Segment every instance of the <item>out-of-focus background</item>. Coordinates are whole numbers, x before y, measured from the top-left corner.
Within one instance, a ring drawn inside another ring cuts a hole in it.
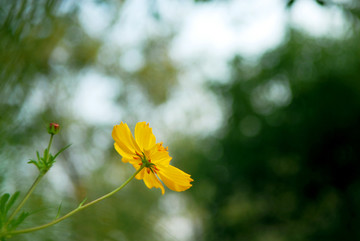
[[[135,180],[113,197],[104,201],[49,229],[15,237],[11,240],[70,241],[155,241],[215,241],[219,240],[278,241],[360,240],[360,6],[357,0],[256,0],[252,1],[128,0],[81,0],[0,0],[0,191],[12,193],[19,189],[23,195],[37,175],[37,170],[26,162],[46,147],[49,137],[45,129],[49,122],[58,122],[62,129],[53,142],[53,152],[70,143],[71,147],[63,153],[24,208],[33,213],[21,227],[29,227],[53,220],[61,203],[63,214],[74,208],[86,197],[92,200],[116,188],[134,172],[132,165],[124,164],[113,148],[111,133],[113,126],[123,121],[132,129],[139,120],[149,122],[158,140],[169,146],[172,164],[191,174],[194,180],[192,189],[178,194],[167,189],[163,197],[159,189],[148,190],[143,182]]]

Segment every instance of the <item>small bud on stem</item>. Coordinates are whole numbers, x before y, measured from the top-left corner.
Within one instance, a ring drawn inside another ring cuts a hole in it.
[[[48,129],[48,133],[54,135],[58,133],[60,129],[60,125],[56,123],[50,123],[47,129]]]

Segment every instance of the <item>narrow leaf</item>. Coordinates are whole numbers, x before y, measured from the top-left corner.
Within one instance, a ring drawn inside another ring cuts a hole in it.
[[[55,160],[55,159],[58,155],[72,145],[70,144],[68,145],[63,148],[58,151],[60,152],[57,152],[53,158],[54,162]]]
[[[34,164],[40,171],[41,168],[39,164],[39,163],[34,160],[31,160],[27,163],[30,164]]]
[[[62,201],[59,206],[57,214],[55,218],[56,219],[58,219],[60,217],[60,213],[62,205]]]
[[[38,160],[39,163],[41,159],[39,152],[37,150],[36,152]]]
[[[53,165],[54,162],[55,164],[55,160],[54,155],[53,157],[50,153],[49,160],[50,161],[48,161],[51,166]]]
[[[11,229],[14,229],[24,221],[30,214],[27,212],[22,212],[19,216],[18,218],[14,219],[10,222]]]
[[[45,164],[46,164],[48,154],[48,150],[47,147],[44,151],[44,155],[42,159]]]
[[[87,198],[86,196],[83,201],[79,204],[78,208],[82,207],[85,202],[86,202]]]
[[[7,202],[10,196],[10,194],[6,193],[4,194],[3,194],[0,200],[0,214],[2,215],[6,215],[5,210],[6,206],[6,202]]]
[[[20,192],[18,191],[14,193],[11,197],[6,206],[5,211],[7,213],[16,201],[19,196]]]

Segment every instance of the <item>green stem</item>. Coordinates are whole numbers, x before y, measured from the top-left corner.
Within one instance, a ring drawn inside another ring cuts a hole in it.
[[[20,210],[28,199],[35,188],[42,178],[43,176],[43,174],[39,174],[38,176],[32,185],[23,199],[18,206],[14,211],[9,218],[7,222],[7,224],[10,223],[10,222]]]
[[[52,142],[54,134],[51,134],[50,140],[48,145],[47,152],[47,156],[45,164],[46,162],[47,164],[50,156],[50,149]]]
[[[47,151],[48,149],[48,155],[46,159],[46,163],[49,159],[50,147],[51,147],[52,139],[54,138],[54,134],[50,134],[50,139],[48,147]]]
[[[80,206],[61,217],[54,220],[53,221],[46,224],[31,228],[19,230],[12,231],[7,234],[12,235],[18,234],[31,232],[43,229],[51,226],[56,224],[61,221],[88,207],[93,205],[113,195],[127,185],[144,167],[144,165],[143,165],[130,177],[119,187],[112,191],[84,205],[80,205]]]
[[[46,173],[40,173],[30,188],[26,194],[23,199],[11,215],[7,221],[6,225],[10,223],[10,222],[20,210],[26,202],[44,175]],[[50,155],[50,149],[52,142],[53,138],[53,134],[51,134],[51,135],[47,150],[47,156],[46,163],[48,162]]]

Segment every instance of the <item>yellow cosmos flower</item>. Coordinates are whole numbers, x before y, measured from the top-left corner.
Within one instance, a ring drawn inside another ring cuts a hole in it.
[[[140,167],[144,167],[135,177],[140,180],[142,178],[146,186],[150,189],[154,187],[162,189],[162,194],[166,193],[160,180],[171,190],[180,192],[188,189],[193,185],[189,183],[193,180],[190,175],[169,164],[171,159],[168,152],[168,147],[163,147],[162,143],[156,143],[156,139],[152,132],[152,130],[146,122],[140,122],[136,124],[135,131],[135,140],[128,126],[122,122],[120,124],[113,127],[112,136],[115,141],[114,146],[116,150],[122,157],[123,162],[132,164],[137,171]]]

